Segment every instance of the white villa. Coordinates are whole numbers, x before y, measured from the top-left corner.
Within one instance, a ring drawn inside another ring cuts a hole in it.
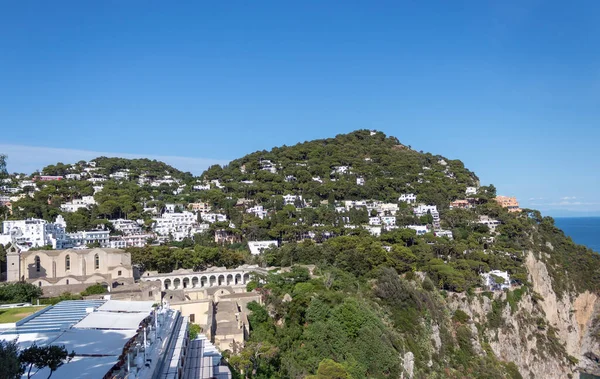
[[[481,274],[485,286],[490,290],[502,290],[510,288],[510,278],[509,273],[505,271],[495,270],[489,271],[491,272]]]
[[[407,193],[409,194],[401,194],[398,200],[398,201],[405,202],[409,204],[415,203],[416,201],[416,195],[412,193]]]
[[[272,247],[278,247],[278,241],[274,240],[272,241],[248,241],[248,246],[252,255],[259,255],[262,251]]]

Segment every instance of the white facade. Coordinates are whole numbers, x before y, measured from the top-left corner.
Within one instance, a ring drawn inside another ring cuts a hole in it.
[[[72,201],[65,203],[60,206],[61,210],[65,212],[75,212],[80,209],[86,209],[92,206],[97,204],[93,196],[84,196],[80,199],[73,199]]]
[[[375,226],[383,224],[380,218],[381,217],[370,217],[369,220],[369,225]]]
[[[121,170],[109,175],[110,177],[111,178],[117,180],[127,180],[129,177],[129,169],[124,169],[122,170]]]
[[[195,184],[197,185],[193,185],[192,188],[195,192],[196,191],[210,190],[210,185],[208,184]]]
[[[25,250],[35,247],[41,247],[51,245],[53,249],[62,249],[68,247],[69,242],[65,232],[66,224],[63,217],[59,215],[55,223],[48,223],[47,221],[40,219],[14,220],[4,221],[2,225],[2,233],[0,236],[0,243],[5,245],[12,242],[19,246],[20,249]]]
[[[114,220],[110,220],[115,230],[121,231],[125,235],[133,235],[140,234],[142,230],[141,225],[137,222],[132,220],[122,219],[118,219]]]
[[[157,234],[165,236],[172,234],[179,231],[183,231],[188,232],[197,222],[197,217],[194,213],[185,211],[181,213],[165,213],[160,217],[155,219],[155,224],[153,225],[153,229]]]
[[[467,195],[473,195],[477,194],[478,190],[477,187],[467,187],[465,193]]]
[[[507,271],[493,270],[488,273],[482,273],[481,275],[483,279],[484,284],[488,289],[493,290],[502,290],[510,288],[510,277]],[[494,276],[502,278],[503,283],[498,283]]]
[[[402,202],[407,202],[405,203],[411,204],[416,202],[416,195],[412,193],[407,193],[409,194],[401,194],[398,200]]]
[[[81,180],[81,174],[75,173],[65,174],[65,179],[74,180]]]
[[[422,205],[422,204],[413,209],[414,213],[417,217],[421,217],[428,214],[429,212],[432,216],[433,220],[433,224],[435,228],[439,228],[440,226],[440,220],[439,213],[437,209],[437,206],[433,205]]]
[[[333,169],[331,173],[332,175],[335,174],[347,174],[351,172],[350,167],[348,166],[335,166],[337,167],[333,167]]]
[[[398,212],[399,208],[398,204],[390,203],[381,203],[383,204],[379,204],[376,208],[377,211],[380,216],[389,215],[394,215]]]
[[[156,236],[151,233],[146,234],[139,234],[123,236],[111,237],[109,243],[111,248],[118,248],[123,249],[127,247],[144,247],[150,239],[154,239]]]
[[[410,229],[415,230],[417,235],[420,236],[426,234],[428,231],[427,227],[423,225],[408,225],[407,228]]]
[[[101,248],[102,247],[104,248],[109,247],[110,242],[109,237],[109,230],[96,230],[92,231],[80,231],[72,233],[67,233],[67,236],[71,243],[75,247],[85,247],[91,244],[95,243],[99,243]]]
[[[298,201],[303,202],[302,196],[300,195],[295,195],[289,194],[283,196],[284,204],[285,205],[295,205],[297,200]]]
[[[272,241],[248,241],[248,246],[252,255],[259,255],[262,251],[272,247],[278,247],[278,241],[274,240]]]
[[[450,239],[453,239],[453,235],[451,231],[449,230],[438,230],[434,232],[434,235],[437,237],[446,237]]]
[[[396,224],[396,217],[394,216],[381,216],[380,219],[381,219],[381,223],[386,226],[395,226]]]
[[[205,213],[201,214],[201,219],[209,223],[219,222],[223,222],[227,221],[227,219],[226,215],[214,213]]]
[[[261,219],[263,219],[267,216],[268,212],[269,211],[266,211],[262,205],[258,205],[247,209],[246,212],[252,214],[253,214]]]
[[[365,179],[361,177],[357,177],[356,180],[356,184],[360,186],[364,186],[365,182]]]
[[[482,224],[487,225],[491,232],[495,232],[497,227],[498,226],[502,223],[498,220],[492,219],[485,215],[483,215],[479,217],[479,219],[478,223]]]

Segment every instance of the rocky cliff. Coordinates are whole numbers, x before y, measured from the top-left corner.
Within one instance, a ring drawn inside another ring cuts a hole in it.
[[[563,378],[578,377],[578,371],[600,376],[600,348],[598,330],[600,311],[600,303],[597,295],[589,292],[566,294],[559,298],[552,287],[552,281],[545,264],[530,252],[526,259],[526,265],[533,290],[515,289],[508,292],[480,293],[473,295],[455,293],[448,296],[448,305],[451,311],[461,310],[471,318],[471,328],[474,337],[472,342],[475,350],[482,354],[492,352],[499,360],[515,363],[521,375],[525,378]]]

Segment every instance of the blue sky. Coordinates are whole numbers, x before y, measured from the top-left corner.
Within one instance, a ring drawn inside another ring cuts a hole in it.
[[[156,157],[198,174],[209,164],[226,162],[250,152],[366,128],[380,130],[415,148],[463,160],[485,183],[495,183],[499,193],[518,196],[522,204],[556,215],[585,211],[600,215],[600,148],[600,2],[581,0],[572,4],[558,1],[413,1],[191,2],[126,1],[7,2],[0,13],[0,152],[9,153],[9,171],[30,171],[49,163],[88,159],[96,154]]]

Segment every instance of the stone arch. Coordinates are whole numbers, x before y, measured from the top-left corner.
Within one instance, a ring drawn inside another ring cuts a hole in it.
[[[221,274],[221,275],[218,276],[218,285],[220,286],[224,284],[225,280],[225,276]]]
[[[241,284],[242,278],[241,273],[240,275],[239,273],[235,275],[234,282],[236,285],[239,284]]]
[[[164,286],[163,284],[164,289],[170,289],[172,287],[172,283],[171,279],[168,279],[168,278],[164,280]]]
[[[243,276],[243,284],[247,284],[250,280],[250,274],[248,273],[244,273]]]
[[[217,281],[215,276],[213,275],[212,274],[209,278],[209,285],[210,287],[215,286]]]
[[[184,277],[182,281],[183,288],[187,288],[190,287],[190,278],[188,277]]]
[[[200,287],[205,287],[207,285],[208,281],[208,280],[207,276],[201,276],[200,281]]]
[[[175,278],[173,281],[173,288],[175,289],[179,289],[181,286],[181,279],[179,278]]]
[[[195,277],[192,277],[191,282],[193,288],[195,288],[199,285],[198,284],[199,281],[197,276],[193,276]]]
[[[228,274],[226,277],[226,284],[229,285],[233,284],[233,276],[232,274]]]

